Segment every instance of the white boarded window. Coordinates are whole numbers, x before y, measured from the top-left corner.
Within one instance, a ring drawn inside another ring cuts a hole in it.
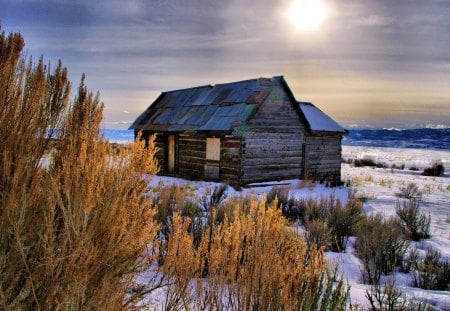
[[[206,145],[206,158],[207,160],[220,161],[220,138],[207,138]]]

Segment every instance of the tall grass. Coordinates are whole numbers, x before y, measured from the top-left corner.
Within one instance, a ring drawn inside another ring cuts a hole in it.
[[[109,145],[100,135],[103,106],[98,97],[87,90],[83,77],[73,102],[69,101],[71,87],[66,70],[60,62],[52,72],[41,57],[36,63],[21,56],[25,40],[18,34],[0,34],[0,175],[0,307],[7,310],[122,309],[136,304],[145,288],[134,283],[134,276],[147,267],[152,260],[149,249],[158,227],[152,219],[154,212],[143,196],[146,190],[145,172],[155,174],[158,168],[153,158],[155,150],[152,140],[147,150],[142,142],[138,142],[116,154],[112,153]],[[49,160],[48,168],[41,165],[43,157]]]

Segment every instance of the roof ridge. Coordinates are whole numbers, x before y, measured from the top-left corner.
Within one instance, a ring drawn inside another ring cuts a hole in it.
[[[209,87],[213,87],[213,85],[209,84],[205,85],[191,87],[188,87],[179,89],[175,89],[167,91],[162,91],[161,93],[163,94],[176,92],[181,91],[197,89],[202,88]]]
[[[226,85],[236,84],[246,82],[254,81],[258,81],[261,79],[272,79],[281,78],[284,76],[282,75],[277,75],[279,76],[265,77],[259,77],[235,81],[220,83],[207,84],[199,86],[181,88],[179,89],[174,89],[166,91],[161,92],[164,93],[169,93],[194,89],[209,87],[221,86]]]

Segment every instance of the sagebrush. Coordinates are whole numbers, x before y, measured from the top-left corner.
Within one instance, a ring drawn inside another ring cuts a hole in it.
[[[189,232],[190,219],[183,217],[178,213],[174,214],[172,226],[173,230],[168,242],[167,257],[163,268],[166,276],[173,280],[172,297],[173,305],[181,306],[185,304],[201,309],[219,310],[223,309],[232,310],[344,310],[348,300],[348,290],[341,279],[335,283],[335,277],[330,274],[323,256],[323,251],[315,246],[308,247],[302,239],[289,231],[280,210],[276,208],[276,200],[271,206],[267,206],[265,201],[249,200],[249,211],[243,211],[238,207],[234,209],[232,219],[225,217],[223,222],[211,225],[205,230],[199,246],[195,247],[193,235]],[[202,278],[207,277],[207,282]]]
[[[380,214],[377,214],[364,217],[358,224],[356,231],[356,239],[355,246],[358,256],[362,260],[364,267],[362,274],[362,279],[367,284],[378,284],[382,274],[387,274],[393,272],[395,267],[400,265],[409,244],[402,237],[402,231],[396,220],[392,218],[385,220]]]
[[[147,289],[134,283],[134,276],[146,268],[152,260],[150,248],[158,227],[152,219],[154,213],[144,196],[147,184],[144,173],[156,174],[157,166],[153,159],[155,150],[152,139],[147,150],[141,141],[115,154],[100,134],[103,106],[98,97],[87,90],[83,76],[74,100],[69,100],[71,87],[66,69],[60,63],[51,71],[41,57],[36,63],[23,57],[24,40],[20,34],[5,35],[3,31],[0,36],[0,158],[0,307],[6,310],[102,309],[106,307],[111,310],[128,308],[136,304]]]

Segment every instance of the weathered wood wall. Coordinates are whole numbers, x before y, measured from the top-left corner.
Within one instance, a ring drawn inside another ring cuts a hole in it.
[[[340,172],[341,170],[341,135],[319,134],[309,135],[306,137],[305,160],[305,177],[316,180],[322,180],[339,181],[341,176]]]
[[[193,179],[202,179],[204,176],[204,170],[206,155],[206,141],[205,137],[198,135],[180,134],[178,142],[179,142],[178,148],[179,146],[178,158],[179,164],[178,175],[184,178]]]
[[[219,135],[214,136],[206,134],[191,133],[193,134],[179,134],[179,152],[178,156],[179,162],[179,166],[178,175],[185,178],[194,179],[215,179],[205,176],[205,169],[210,168],[219,167],[219,180],[224,181],[232,185],[238,186],[240,184],[241,164],[241,138],[231,135]],[[208,137],[216,137],[220,138],[220,161],[206,160],[206,141]]]
[[[303,152],[303,145],[305,141],[305,125],[301,122],[297,113],[294,109],[287,94],[281,84],[270,88],[267,98],[259,107],[257,112],[248,122],[244,136],[242,178],[243,183],[249,183],[263,181],[301,178],[302,174]]]
[[[236,187],[241,184],[241,157],[242,153],[241,146],[241,138],[236,136],[223,134],[219,135],[192,133],[178,133],[176,137],[175,175],[184,178],[198,180],[214,180],[213,178],[209,178],[204,174],[208,167],[219,167],[219,180],[226,182]],[[167,175],[167,164],[166,166],[167,156],[166,150],[167,144],[167,134],[163,133],[157,133],[155,144],[159,150],[156,154],[160,168],[159,174],[163,175]],[[220,161],[206,160],[206,142],[208,137],[215,137],[220,138]],[[150,132],[144,132],[144,137],[153,134]]]
[[[221,137],[221,151],[220,172],[221,180],[226,182],[233,186],[237,187],[242,184],[241,175],[242,177],[242,142],[241,138],[233,135],[225,135]]]

